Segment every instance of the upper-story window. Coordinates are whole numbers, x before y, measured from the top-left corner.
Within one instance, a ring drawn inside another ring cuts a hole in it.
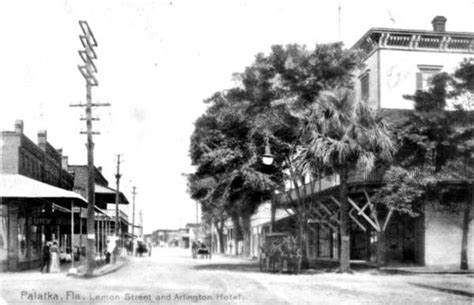
[[[430,80],[433,76],[441,72],[441,69],[444,67],[440,65],[418,65],[419,72],[417,72],[416,79],[416,90],[426,90],[429,88]]]
[[[367,102],[369,99],[369,74],[370,70],[366,70],[359,78],[360,78],[361,92],[361,100]]]

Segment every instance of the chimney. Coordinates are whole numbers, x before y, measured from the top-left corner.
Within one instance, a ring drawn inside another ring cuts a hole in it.
[[[67,172],[68,168],[68,156],[62,156],[62,169],[66,170]]]
[[[446,24],[447,19],[443,16],[437,16],[432,20],[433,30],[433,31],[438,32],[445,32]]]
[[[45,130],[41,130],[39,131],[38,132],[38,146],[39,146],[43,149],[45,149],[47,141],[47,131]]]
[[[15,133],[19,134],[23,134],[24,124],[23,125],[23,120],[16,120],[15,123]]]
[[[97,169],[101,174],[102,172],[102,166],[98,166]]]

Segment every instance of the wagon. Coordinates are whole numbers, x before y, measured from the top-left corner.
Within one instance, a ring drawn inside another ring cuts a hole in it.
[[[295,238],[286,233],[270,233],[265,236],[264,242],[260,249],[259,264],[260,262],[260,270],[270,272],[283,272],[285,268],[287,272],[298,274],[301,269],[301,251],[298,246]]]
[[[197,243],[193,243],[192,248],[192,256],[194,259],[198,257],[199,256],[206,258],[211,259],[211,253],[210,249],[206,245],[202,243],[198,244]]]

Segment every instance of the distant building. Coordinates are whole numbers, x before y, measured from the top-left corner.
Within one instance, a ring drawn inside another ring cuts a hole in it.
[[[151,239],[153,243],[159,246],[164,247],[176,247],[178,246],[178,242],[179,234],[178,230],[160,229],[159,230],[155,230],[151,235]]]

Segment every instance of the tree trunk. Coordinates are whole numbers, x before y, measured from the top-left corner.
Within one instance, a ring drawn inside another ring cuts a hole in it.
[[[237,215],[232,215],[233,229],[233,240],[234,242],[232,251],[234,252],[230,254],[232,254],[239,255],[238,248],[238,243],[240,239],[241,241],[242,236],[242,232],[239,219],[240,217]]]
[[[377,267],[381,267],[386,265],[386,238],[385,233],[384,231],[381,231],[377,232]]]
[[[470,216],[472,205],[472,186],[468,186],[468,194],[467,199],[464,204],[464,211],[462,229],[462,234],[461,255],[461,259],[460,270],[469,270],[468,257],[468,240],[469,232]]]
[[[344,273],[351,273],[350,266],[350,225],[348,213],[349,213],[349,204],[347,196],[348,196],[348,171],[345,167],[339,172],[340,178],[340,202],[341,206],[340,208],[341,216],[340,214],[341,222],[340,233],[341,237],[340,264],[339,272]]]
[[[251,253],[251,248],[250,250],[251,244],[251,225],[250,220],[251,216],[246,214],[245,214],[241,216],[242,221],[242,225],[243,241],[243,253],[245,257],[250,257]]]
[[[224,252],[224,240],[223,227],[224,221],[216,221],[214,224],[215,226],[218,238],[218,246],[217,248],[219,253],[223,254]]]
[[[305,223],[300,222],[299,225],[299,246],[301,250],[302,259],[301,262],[301,268],[304,269],[308,269],[309,267],[309,252],[307,230],[306,231]]]

